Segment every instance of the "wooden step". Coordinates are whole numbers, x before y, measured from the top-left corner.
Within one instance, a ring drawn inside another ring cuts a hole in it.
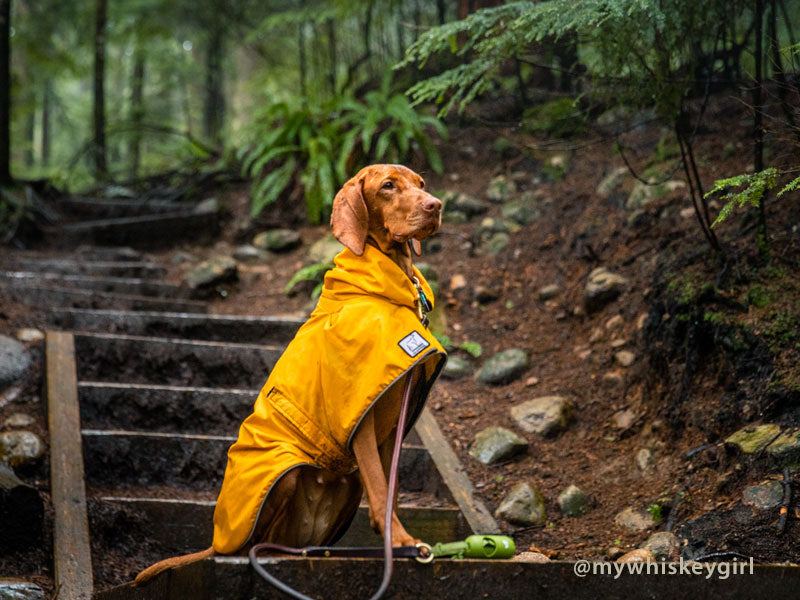
[[[90,289],[66,288],[55,285],[5,285],[0,279],[0,293],[14,301],[41,309],[48,309],[46,317],[52,308],[72,307],[125,309],[129,311],[188,311],[194,313],[201,313],[207,310],[207,303],[200,301],[176,298],[110,293]]]
[[[283,350],[281,346],[229,343],[81,332],[75,332],[75,341],[79,380],[95,381],[146,383],[203,387],[221,387],[241,389],[260,389]]]
[[[24,272],[47,273],[73,275],[89,275],[101,277],[150,278],[157,278],[164,277],[167,273],[166,269],[150,262],[136,261],[83,261],[67,259],[13,257],[4,264],[13,269]]]
[[[59,206],[63,212],[80,217],[90,217],[95,219],[128,217],[167,213],[174,213],[186,210],[186,206],[176,202],[160,200],[112,199],[97,200],[77,197],[71,197],[60,201]]]
[[[95,487],[121,489],[134,487],[170,485],[179,489],[201,491],[217,491],[221,485],[227,460],[227,451],[236,440],[236,436],[223,436],[192,434],[145,432],[118,430],[96,430],[82,429],[82,440],[87,484]],[[427,451],[420,446],[404,446],[401,456],[399,478],[401,491],[436,494],[444,489],[444,485]]]
[[[207,500],[121,497],[100,497],[89,500],[94,518],[92,525],[92,536],[110,541],[112,545],[122,546],[126,537],[131,537],[152,541],[166,557],[173,553],[185,553],[210,547],[213,533],[213,514],[216,501]],[[458,509],[451,506],[421,506],[405,504],[398,505],[398,515],[408,532],[421,539],[432,542],[462,539],[471,533]],[[382,538],[373,531],[369,523],[368,506],[361,505],[350,527],[336,545],[343,546],[381,546]],[[125,538],[120,537],[118,529],[121,522],[126,524]]]
[[[121,310],[91,310],[67,308],[53,311],[50,316],[51,323],[59,328],[86,331],[114,332],[132,335],[140,335],[164,337],[178,337],[197,340],[253,343],[288,344],[304,321],[300,319],[251,316],[192,314],[188,313],[142,312],[133,313]]]
[[[89,275],[77,275],[46,272],[16,271],[1,271],[0,276],[0,283],[12,287],[38,287],[55,286],[61,288],[74,288],[83,291],[98,291],[102,292],[161,297],[181,298],[187,295],[186,291],[178,285],[162,281],[143,278],[127,277],[105,277]]]

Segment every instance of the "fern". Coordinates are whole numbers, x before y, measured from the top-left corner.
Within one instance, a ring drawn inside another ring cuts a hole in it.
[[[334,266],[332,263],[316,263],[301,268],[293,275],[285,287],[284,293],[290,295],[297,284],[304,281],[314,281],[319,283],[315,287],[315,291],[323,279],[326,272]]]
[[[725,220],[735,208],[741,208],[747,205],[759,207],[766,192],[776,187],[778,182],[779,172],[774,168],[770,168],[751,174],[742,174],[729,178],[716,181],[713,188],[705,194],[706,198],[715,194],[721,194],[720,199],[726,202],[719,214],[711,226],[714,227]],[[744,187],[741,191],[735,192],[729,188],[739,188]]]
[[[784,188],[777,193],[777,197],[781,197],[785,193],[793,191],[800,189],[800,177],[798,177],[785,186]]]

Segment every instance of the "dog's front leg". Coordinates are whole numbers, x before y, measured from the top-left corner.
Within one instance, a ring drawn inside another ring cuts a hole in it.
[[[364,417],[355,435],[353,442],[353,448],[358,465],[363,486],[366,491],[369,508],[371,526],[385,536],[384,530],[386,502],[388,491],[387,479],[383,467],[375,433],[375,428],[372,410]],[[392,546],[401,546],[414,545],[420,541],[408,534],[400,522],[395,512],[392,513]]]

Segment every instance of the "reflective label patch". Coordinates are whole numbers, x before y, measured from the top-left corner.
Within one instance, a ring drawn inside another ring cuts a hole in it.
[[[397,343],[410,357],[414,357],[430,345],[428,341],[416,331],[412,331]]]

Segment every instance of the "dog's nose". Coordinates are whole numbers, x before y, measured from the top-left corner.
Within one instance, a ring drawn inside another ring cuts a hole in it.
[[[423,210],[427,212],[437,212],[441,211],[442,206],[442,202],[433,196],[429,196],[423,200],[422,205]]]

